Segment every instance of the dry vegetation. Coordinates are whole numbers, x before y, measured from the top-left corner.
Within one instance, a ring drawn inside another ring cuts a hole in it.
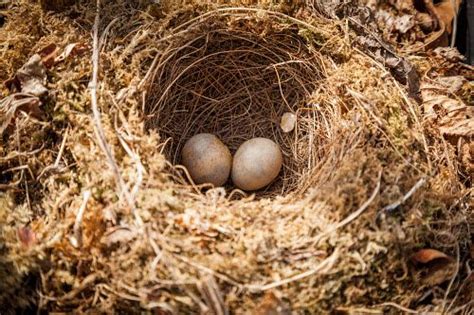
[[[348,16],[337,20],[317,5],[237,4],[224,6],[192,1],[188,5],[165,0],[161,5],[116,0],[97,9],[95,2],[85,2],[51,13],[28,1],[16,1],[2,12],[6,21],[0,28],[0,80],[10,80],[34,54],[40,53],[45,72],[36,71],[35,91],[43,85],[49,92],[35,96],[18,75],[1,93],[0,194],[0,312],[8,314],[20,310],[71,311],[97,313],[130,313],[281,314],[419,312],[467,314],[473,311],[472,239],[474,150],[472,124],[472,67],[461,64],[457,55],[451,50],[423,52],[400,60],[413,65],[420,75],[421,88],[415,96],[394,65],[390,67],[367,43],[376,42],[373,29],[363,28]],[[283,147],[285,167],[280,180],[264,191],[252,196],[229,187],[211,189],[190,184],[176,154],[186,139],[200,131],[215,131],[234,151],[239,142],[254,135],[272,137]],[[297,128],[291,133],[280,132],[280,115],[289,111],[297,115]],[[465,76],[454,91],[442,78],[455,75]]]

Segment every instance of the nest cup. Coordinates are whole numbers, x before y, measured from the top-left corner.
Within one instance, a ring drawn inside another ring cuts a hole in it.
[[[180,164],[182,147],[189,138],[198,133],[211,133],[217,135],[230,149],[233,154],[243,142],[254,137],[267,137],[280,145],[284,158],[283,168],[278,178],[268,187],[256,194],[260,196],[282,195],[301,190],[308,186],[313,169],[324,156],[324,150],[331,127],[327,111],[311,103],[311,96],[324,78],[322,57],[312,48],[308,36],[300,35],[310,31],[278,13],[246,11],[239,12],[214,12],[194,19],[176,28],[163,42],[166,47],[152,67],[153,74],[146,104],[147,128],[157,129],[165,144],[164,153],[173,166]],[[297,124],[293,131],[284,134],[280,126],[281,116],[288,111],[297,115]],[[170,172],[179,184],[189,185],[189,180],[180,172]]]

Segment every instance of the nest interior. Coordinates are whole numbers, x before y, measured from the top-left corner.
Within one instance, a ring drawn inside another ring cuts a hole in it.
[[[149,128],[156,128],[167,143],[164,153],[174,163],[179,163],[181,149],[186,140],[198,133],[211,133],[217,135],[234,153],[241,143],[254,137],[266,137],[280,144],[284,157],[284,166],[279,178],[258,195],[286,194],[308,185],[309,175],[324,155],[325,144],[329,141],[330,125],[316,104],[311,103],[311,95],[318,88],[323,76],[321,56],[308,46],[308,40],[299,34],[299,24],[283,23],[278,14],[267,14],[266,19],[273,19],[273,23],[265,23],[257,18],[253,11],[234,13],[232,22],[223,14],[205,17],[174,30],[177,34],[166,39],[168,46],[162,53],[153,70],[154,78],[149,90],[146,110]],[[295,114],[299,120],[295,132],[284,133],[280,126],[281,116],[287,112]]]

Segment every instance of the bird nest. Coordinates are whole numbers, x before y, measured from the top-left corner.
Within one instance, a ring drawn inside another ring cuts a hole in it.
[[[441,136],[436,122],[427,117],[399,78],[410,65],[404,58],[382,60],[386,45],[354,21],[363,14],[341,20],[324,17],[316,7],[320,0],[293,7],[288,1],[259,1],[256,7],[223,7],[204,1],[139,1],[113,0],[96,7],[86,0],[58,13],[45,14],[34,1],[13,2],[0,36],[5,41],[0,62],[0,78],[5,80],[14,75],[31,56],[48,48],[45,60],[54,63],[31,80],[49,90],[49,95],[28,104],[43,115],[30,110],[23,95],[4,89],[0,110],[13,115],[0,141],[0,314],[43,312],[195,314],[459,313],[472,311],[472,240],[472,184],[459,175],[467,173],[468,138],[453,145]],[[253,137],[267,137],[281,145],[285,164],[277,181],[250,197],[231,186],[204,190],[191,182],[180,162],[180,152],[186,140],[200,132],[215,133],[234,152],[241,143]],[[441,67],[457,73],[460,63],[441,57],[417,57],[412,59],[420,73],[440,73]],[[431,105],[433,113],[455,99],[450,88],[441,99],[446,103]],[[296,117],[295,125],[282,127],[281,118],[288,112]],[[436,86],[434,74],[424,92],[439,93],[443,87]],[[462,107],[449,105],[458,113]]]
[[[311,96],[325,78],[323,56],[312,48],[308,38],[312,33],[310,26],[277,13],[260,10],[241,9],[237,11],[212,12],[178,27],[164,41],[168,44],[153,67],[153,76],[146,108],[149,128],[156,128],[166,143],[164,153],[173,164],[180,164],[180,153],[185,141],[197,133],[211,133],[216,135],[235,153],[240,144],[254,137],[266,137],[278,143],[284,156],[283,170],[276,181],[258,194],[259,196],[284,195],[290,192],[300,192],[310,185],[315,168],[326,156],[327,146],[333,139],[337,108],[312,103]],[[281,128],[282,118],[285,113],[291,113],[296,120],[293,132]],[[182,184],[188,183],[187,178],[179,175],[183,172],[175,174],[175,179]]]

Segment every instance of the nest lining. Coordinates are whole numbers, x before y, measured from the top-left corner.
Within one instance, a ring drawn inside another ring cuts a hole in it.
[[[258,194],[263,195],[284,195],[305,186],[315,165],[324,157],[324,149],[333,127],[330,121],[335,109],[323,109],[317,104],[312,104],[309,100],[324,78],[322,57],[308,45],[308,41],[300,35],[302,30],[298,25],[282,21],[277,17],[266,19],[264,24],[251,14],[231,20],[225,16],[213,16],[199,21],[188,27],[186,32],[168,38],[168,47],[161,55],[156,65],[147,103],[148,127],[157,129],[167,144],[164,153],[173,164],[180,164],[180,152],[186,140],[198,133],[211,133],[216,135],[235,153],[240,144],[254,137],[266,137],[280,144],[284,158],[283,170],[276,181]],[[281,115],[289,111],[297,115],[296,130],[285,134],[280,127]],[[190,183],[178,175],[175,179],[182,184]]]

